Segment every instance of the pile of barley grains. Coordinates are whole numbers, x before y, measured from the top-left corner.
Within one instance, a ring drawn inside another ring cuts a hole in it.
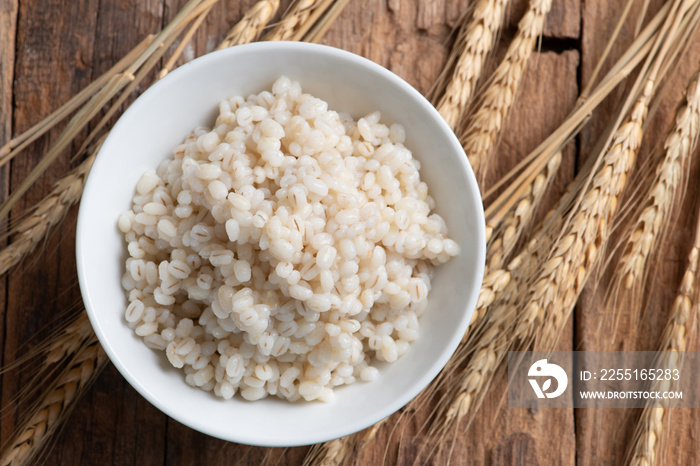
[[[460,251],[457,244],[446,236],[446,222],[432,211],[435,205],[419,175],[420,164],[403,144],[406,135],[401,125],[383,125],[378,111],[356,121],[329,109],[327,103],[301,91],[300,84],[282,76],[274,84],[270,92],[222,101],[214,129],[197,128],[157,170],[144,173],[137,185],[132,209],[119,216],[118,225],[126,239],[129,256],[122,284],[128,293],[127,322],[149,347],[164,351],[173,367],[184,369],[186,382],[229,400],[236,392],[249,401],[272,395],[289,400],[332,400],[334,387],[377,378],[373,361],[393,362],[406,352],[419,333],[419,317],[426,307],[433,264],[443,263]]]

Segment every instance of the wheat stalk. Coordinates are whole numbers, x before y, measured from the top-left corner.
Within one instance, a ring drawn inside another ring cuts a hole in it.
[[[689,159],[696,147],[700,118],[700,82],[696,73],[687,89],[685,105],[676,113],[675,124],[664,143],[664,154],[660,159],[644,202],[638,209],[637,221],[624,234],[627,239],[612,282],[611,291],[615,297],[621,290],[626,291],[641,285],[641,280],[649,263],[650,256],[662,239],[671,217],[671,208],[681,195],[685,187],[683,172],[689,168]]]
[[[0,218],[6,217],[17,202],[30,187],[74,139],[103,108],[116,95],[127,87],[135,78],[134,73],[144,72],[143,68],[147,63],[155,65],[152,57],[164,48],[164,44],[170,43],[188,23],[219,0],[190,0],[175,16],[172,20],[123,71],[110,77],[104,86],[97,91],[73,116],[55,142],[43,156],[38,163],[0,206]]]
[[[308,32],[301,38],[298,40],[303,40],[307,42],[320,43],[322,39],[330,27],[335,21],[347,5],[350,0],[336,0],[331,7],[327,10],[322,18],[318,20]]]
[[[290,9],[274,28],[263,37],[263,40],[299,40],[307,32],[322,13],[332,4],[334,0],[297,0]]]
[[[127,54],[116,64],[105,73],[86,87],[64,104],[41,121],[22,133],[16,136],[0,148],[0,166],[5,165],[28,146],[81,106],[113,77],[122,72],[140,55],[153,40],[155,36],[150,34]]]
[[[213,3],[201,13],[199,15],[190,26],[173,53],[168,60],[162,67],[158,75],[158,79],[160,79],[167,75],[175,65],[180,56],[213,7]],[[130,90],[126,90],[123,94],[130,94]],[[139,82],[138,75],[134,82]],[[113,105],[112,108],[118,107],[117,105]],[[160,58],[159,56],[156,60]]]
[[[348,0],[318,0],[317,5],[310,9],[308,15],[302,15],[303,20],[295,26],[293,34],[286,40],[299,41],[304,40],[314,26],[321,22],[325,23],[325,26],[319,25],[324,30],[321,36],[329,28],[331,23],[348,3]],[[322,18],[328,18],[327,13],[333,10],[337,10],[337,14],[332,19],[328,20]]]
[[[219,50],[236,45],[252,42],[257,38],[272,18],[276,13],[279,7],[279,0],[260,0],[248,10],[240,21],[232,28],[224,39],[216,49]]]
[[[454,62],[454,68],[448,81],[445,86],[444,94],[437,104],[437,109],[453,130],[457,128],[474,94],[477,83],[482,73],[486,59],[494,46],[498,32],[502,26],[504,18],[505,10],[509,2],[508,0],[478,0],[471,16],[465,15],[463,24],[456,41],[449,62]]]
[[[59,375],[46,395],[35,405],[23,426],[16,437],[11,440],[10,445],[0,459],[0,466],[16,466],[30,464],[37,457],[53,434],[74,409],[81,396],[96,378],[105,366],[108,359],[94,336],[73,357],[68,367]]]
[[[9,231],[8,235],[13,237],[13,242],[0,251],[0,274],[4,273],[23,259],[41,243],[47,235],[50,229],[61,221],[70,208],[80,199],[87,176],[97,153],[104,139],[104,136],[92,150],[90,155],[78,166],[58,181],[51,192],[35,206],[28,216],[22,220]]]
[[[508,114],[514,102],[536,42],[543,30],[546,16],[551,8],[552,0],[530,0],[528,10],[518,24],[518,30],[514,38],[511,42],[504,58],[498,66],[492,77],[489,85],[484,91],[482,95],[479,108],[470,120],[462,138],[464,149],[472,166],[477,173],[484,174],[490,157],[497,145]]]
[[[171,44],[175,41],[177,35],[173,34],[166,37],[156,50],[150,55],[136,73],[130,77],[130,80],[122,90],[96,125],[93,126],[77,152],[81,153],[86,150],[87,146],[101,133],[103,128],[107,127],[127,99],[137,88],[144,80],[161,60]],[[196,18],[193,24],[183,39],[190,40],[210,10],[212,5],[208,5]],[[186,43],[183,41],[179,45],[172,57],[173,62],[177,60],[178,54],[182,52]],[[167,72],[158,77],[162,77],[167,74],[168,68],[172,63],[168,62],[163,70]]]
[[[669,319],[664,331],[659,351],[662,352],[654,367],[682,369],[683,363],[682,352],[686,351],[698,309],[695,300],[695,289],[698,277],[698,262],[700,255],[700,213],[696,228],[694,244],[689,254],[688,263],[677,295],[674,301]],[[630,449],[631,460],[629,464],[633,466],[649,466],[657,464],[656,450],[660,440],[666,411],[668,407],[668,400],[660,400],[649,404],[644,408],[635,430],[634,440]],[[668,381],[655,381],[654,386],[650,387],[650,391],[660,391],[669,389]]]
[[[534,212],[539,205],[547,188],[554,178],[561,163],[562,154],[558,151],[550,160],[544,170],[538,174],[532,182],[525,185],[524,191],[508,214],[496,225],[491,225],[490,229],[494,232],[488,246],[486,262],[489,270],[496,270],[501,268],[515,247],[517,242],[532,218]]]

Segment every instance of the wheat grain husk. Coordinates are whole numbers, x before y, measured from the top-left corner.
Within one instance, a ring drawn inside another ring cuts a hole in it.
[[[700,254],[700,224],[696,228],[695,241],[689,254],[687,266],[685,271],[667,323],[662,336],[662,342],[658,349],[662,352],[655,362],[654,367],[683,370],[683,352],[687,351],[688,345],[694,334],[694,324],[697,320],[698,306],[696,299],[696,292],[698,277],[698,265]],[[668,418],[669,400],[654,400],[645,406],[636,426],[632,444],[629,449],[630,465],[636,466],[660,464],[658,460],[664,422]],[[660,391],[667,388],[661,386],[667,381],[654,381],[649,391]]]
[[[478,81],[482,74],[486,59],[493,49],[498,33],[503,24],[505,10],[508,4],[508,0],[478,0],[471,16],[465,15],[462,26],[455,43],[450,61],[454,61],[454,67],[446,84],[444,92],[436,107],[448,124],[455,130],[468,110],[469,105],[474,95]]]
[[[55,432],[70,414],[75,407],[81,396],[93,382],[107,363],[108,359],[94,336],[76,352],[67,368],[58,376],[46,394],[35,404],[17,436],[12,439],[0,459],[0,466],[14,466],[27,465],[40,459],[42,450]]]
[[[279,8],[279,0],[261,0],[256,3],[246,12],[244,16],[228,33],[224,39],[216,49],[219,50],[236,45],[252,42],[259,36],[274,16]]]
[[[531,0],[528,9],[518,24],[518,31],[509,46],[505,56],[490,79],[490,83],[480,96],[480,106],[471,118],[461,138],[467,157],[478,176],[483,177],[487,169],[487,164],[497,146],[509,112],[516,98],[537,40],[543,31],[546,17],[552,5],[551,0]]]
[[[700,123],[700,82],[695,74],[688,87],[684,104],[676,113],[675,124],[665,139],[663,155],[659,158],[650,185],[643,195],[643,200],[636,210],[637,220],[627,228],[623,236],[626,240],[623,247],[623,253],[617,265],[610,290],[608,301],[617,301],[621,294],[629,293],[631,298],[639,297],[644,279],[647,275],[650,259],[662,240],[672,220],[672,207],[682,198],[685,191],[690,156],[696,148]],[[639,303],[636,298],[632,307],[637,308]]]

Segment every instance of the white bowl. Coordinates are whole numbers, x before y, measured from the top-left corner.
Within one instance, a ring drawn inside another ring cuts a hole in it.
[[[407,83],[384,68],[361,57],[332,47],[292,42],[269,42],[238,46],[206,55],[179,68],[148,89],[120,118],[103,145],[89,175],[80,207],[77,231],[77,265],[81,291],[93,328],[111,361],[135,389],[167,415],[196,430],[228,441],[261,446],[295,446],[322,442],[359,431],[395,412],[421,391],[440,371],[456,348],[470,321],[482,282],[485,253],[485,226],[482,203],[475,178],[457,138],[430,103]],[[271,397],[250,403],[237,397],[227,402],[184,383],[184,373],[170,366],[163,353],[151,350],[127,326],[123,316],[127,300],[120,284],[126,253],[124,240],[116,225],[119,214],[130,207],[136,183],[145,170],[156,168],[195,126],[212,126],[220,101],[234,95],[249,95],[269,88],[281,74],[300,81],[304,91],[328,101],[331,109],[347,111],[356,118],[380,109],[383,121],[401,123],[407,132],[407,146],[422,163],[421,176],[428,185],[439,212],[447,222],[450,236],[461,246],[461,254],[436,270],[428,307],[420,322],[420,337],[399,361],[381,366],[377,381],[337,388],[334,402],[287,402]]]

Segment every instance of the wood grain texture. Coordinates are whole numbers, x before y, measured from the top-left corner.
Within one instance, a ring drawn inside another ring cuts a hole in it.
[[[186,0],[84,0],[75,3],[35,0],[0,0],[0,143],[33,124],[111,66],[147,34],[156,32],[176,13]],[[444,465],[449,459],[453,465],[525,465],[620,464],[637,414],[630,410],[512,410],[504,404],[505,377],[500,376],[469,429],[464,425],[450,442],[451,450],[430,458],[424,455],[431,442],[419,429],[429,410],[414,413],[404,410],[387,421],[369,448],[353,453],[350,464]],[[133,390],[110,364],[74,413],[44,464],[51,465],[155,464],[182,465],[299,465],[308,448],[266,449],[228,443],[200,434],[166,417]],[[533,56],[486,184],[495,181],[559,125],[573,106],[582,82],[586,83],[623,6],[625,0],[563,0],[554,3],[546,24],[542,51]],[[449,53],[452,31],[464,11],[473,3],[469,0],[353,0],[327,34],[324,43],[363,55],[394,71],[423,93],[429,92]],[[75,215],[74,211],[41,251],[12,272],[0,285],[0,302],[4,311],[0,327],[0,345],[5,365],[27,349],[22,346],[32,335],[47,333],[42,329],[78,300],[73,251]],[[557,349],[653,349],[657,343],[686,262],[694,216],[683,214],[662,248],[662,254],[643,318],[633,318],[637,310],[621,310],[620,336],[614,343],[601,323],[609,322],[610,311],[602,306],[602,290],[591,287],[586,291]],[[623,92],[618,90],[595,114],[579,138],[565,149],[561,170],[539,213],[540,217],[557,199],[591,149]],[[695,37],[694,46],[667,87],[663,103],[646,131],[645,150],[659,146],[687,81],[700,61],[700,41]],[[211,50],[254,0],[220,0],[183,54],[188,59]],[[700,452],[695,447],[699,418],[694,410],[676,410],[669,425],[663,464],[700,464]],[[11,413],[0,420],[0,438],[7,439],[19,418],[11,402],[29,374],[15,371],[2,376],[1,406]],[[12,164],[10,180],[0,171],[0,196],[29,172],[41,153],[59,134],[55,129]],[[42,197],[71,164],[68,152],[59,159],[12,214],[16,215]],[[501,54],[527,4],[527,0],[513,0],[498,48]],[[631,18],[608,63],[608,67],[633,38],[635,18]],[[700,186],[693,182],[680,212],[693,212]],[[694,165],[691,180],[700,176],[700,164]],[[657,9],[660,0],[653,0],[650,11]],[[282,12],[290,1],[282,1]]]
[[[12,122],[14,132],[18,133],[30,127],[76,93],[92,79],[92,69],[82,58],[92,54],[96,1],[67,6],[57,2],[28,1],[18,3],[17,30],[15,44],[15,65],[13,81]],[[6,332],[3,344],[5,364],[11,363],[31,337],[42,330],[64,310],[80,299],[75,276],[75,261],[68,259],[73,255],[75,212],[71,212],[62,229],[51,236],[42,250],[20,265],[6,279],[8,293],[5,300],[4,325],[12,332]],[[55,140],[61,130],[58,128],[36,142],[32,149],[11,163],[9,185],[10,189],[18,184],[37,162],[40,153]],[[61,157],[27,194],[12,213],[10,219],[43,197],[57,178],[69,168],[68,157]],[[3,378],[3,399],[16,394],[28,379],[30,371],[7,373]],[[3,403],[9,410],[3,421],[3,438],[23,416],[22,406]]]
[[[13,91],[15,60],[15,51],[18,7],[17,0],[0,0],[0,30],[3,31],[0,37],[0,146],[9,140],[13,133]],[[0,199],[4,200],[9,189],[9,165],[0,169]],[[9,417],[0,418],[0,439],[9,437],[15,425]],[[0,400],[4,400],[14,392],[14,388],[5,383],[0,375]],[[3,277],[0,281],[0,301],[4,310],[6,299],[6,288],[7,280]],[[0,363],[4,366],[10,358],[6,357],[5,345],[0,341]],[[0,335],[6,335],[4,312],[0,320]],[[7,222],[0,222],[0,228],[6,228]],[[7,242],[3,241],[0,245],[2,248]],[[4,402],[0,406],[5,406]]]
[[[65,2],[24,1],[20,3],[17,43],[17,65],[14,78],[14,129],[16,133],[24,130],[52,111],[111,66],[147,34],[160,30],[161,5],[149,13],[141,3],[130,6],[114,2],[100,2],[96,0],[72,3],[67,8]],[[76,208],[72,209],[62,226],[52,233],[44,248],[10,273],[8,289],[12,290],[6,302],[5,323],[14,330],[6,335],[4,345],[7,356],[26,352],[25,341],[43,327],[51,327],[59,314],[80,301],[75,269],[74,246]],[[152,419],[159,419],[164,426],[165,417],[153,408],[153,415],[143,419],[126,417],[131,410],[123,410],[115,401],[123,397],[127,383],[115,371],[110,379],[102,376],[96,389],[80,404],[73,418],[58,440],[48,461],[57,464],[105,464],[120,456],[119,446],[127,441],[125,451],[132,455],[134,446],[128,444],[128,433],[134,438],[140,421],[142,426],[154,425]],[[36,184],[11,215],[18,215],[39,200],[51,189],[54,182],[69,169],[71,154],[67,150]],[[25,153],[12,162],[12,184],[20,183],[63,128],[59,126],[38,141]],[[31,375],[9,373],[4,378],[4,384],[16,390]],[[147,404],[129,386],[127,405]],[[151,445],[145,443],[140,451],[142,460],[147,460]],[[8,417],[14,422],[21,421],[21,416]]]

